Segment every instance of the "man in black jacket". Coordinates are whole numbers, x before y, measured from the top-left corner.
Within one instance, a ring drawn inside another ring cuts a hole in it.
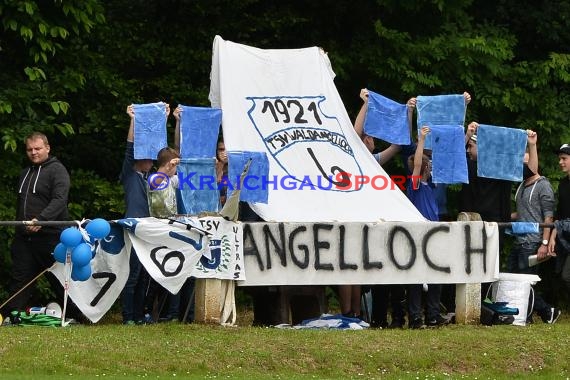
[[[68,220],[68,194],[70,187],[70,179],[66,168],[56,158],[49,155],[50,147],[47,137],[43,133],[35,132],[26,137],[26,154],[32,165],[22,170],[18,185],[18,195],[16,219],[30,221],[55,221]],[[62,227],[42,226],[22,226],[17,227],[11,249],[12,267],[12,277],[9,287],[10,294],[14,294],[19,291],[41,272],[53,265],[54,259],[52,255],[53,249],[59,241],[59,237]],[[17,310],[21,311],[25,309],[31,297],[31,288],[29,287],[19,293],[6,307],[6,311]],[[52,274],[48,272],[48,277],[52,286],[61,291],[61,285]]]

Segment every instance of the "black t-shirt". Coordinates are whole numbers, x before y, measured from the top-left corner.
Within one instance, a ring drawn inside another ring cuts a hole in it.
[[[558,203],[556,213],[556,219],[560,220],[570,218],[570,178],[567,176],[560,180],[558,191]]]
[[[480,214],[483,221],[506,222],[510,222],[511,210],[512,181],[481,177],[477,177],[477,163],[468,159],[469,184],[464,184],[461,190],[459,200],[459,212],[476,212]]]

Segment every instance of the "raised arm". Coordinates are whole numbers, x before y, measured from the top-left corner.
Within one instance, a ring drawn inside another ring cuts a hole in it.
[[[355,120],[354,128],[360,138],[362,138],[364,134],[364,123],[366,116],[368,105],[368,100],[369,94],[368,90],[364,88],[360,92],[360,98],[364,101]]]
[[[537,141],[537,133],[531,130],[527,130],[527,140],[528,150],[529,156],[527,164],[529,169],[534,173],[538,173],[538,164]]]
[[[134,107],[131,103],[131,105],[127,106],[126,112],[130,117],[130,123],[127,137],[127,141],[132,142],[134,141]]]
[[[180,119],[182,111],[182,108],[179,104],[173,112],[173,116],[174,116],[176,121],[175,125],[174,140],[174,149],[180,152]]]
[[[384,150],[380,153],[380,160],[378,161],[380,165],[383,165],[393,158],[393,157],[401,151],[401,146],[396,144],[392,144],[389,146]]]
[[[467,144],[472,136],[476,134],[477,129],[479,126],[479,124],[478,123],[473,121],[474,122],[469,123],[465,134],[465,144]]]
[[[413,134],[413,116],[414,110],[416,107],[417,101],[417,97],[413,97],[408,100],[406,104],[408,113],[407,114],[409,128],[410,138],[412,138]]]
[[[418,138],[418,142],[414,156],[414,163],[412,175],[412,184],[414,190],[419,188],[419,183],[421,176],[421,172],[423,161],[423,153],[425,142],[426,135],[430,132],[430,128],[424,125],[420,131]]]

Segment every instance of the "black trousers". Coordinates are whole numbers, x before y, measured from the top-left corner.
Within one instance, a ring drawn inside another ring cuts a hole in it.
[[[403,304],[405,300],[405,285],[395,284],[389,284],[387,285],[375,285],[371,286],[372,296],[372,309],[371,324],[373,327],[384,326],[388,326],[387,317],[389,307],[391,307],[392,322],[405,323],[405,312]]]
[[[26,236],[16,235],[11,246],[12,270],[11,280],[9,286],[9,295],[11,296],[20,290],[36,276],[46,269],[52,266],[55,261],[52,254],[54,248],[59,242],[59,234],[40,234]],[[10,311],[14,310],[23,311],[30,306],[40,306],[38,305],[30,305],[29,302],[35,288],[33,284],[22,291],[7,304],[2,311],[2,315],[9,315]],[[64,290],[58,279],[50,272],[45,273],[52,289],[57,297],[57,302],[62,306],[64,294]],[[74,318],[79,317],[79,312],[76,306],[69,299],[68,304],[69,313],[67,315]]]

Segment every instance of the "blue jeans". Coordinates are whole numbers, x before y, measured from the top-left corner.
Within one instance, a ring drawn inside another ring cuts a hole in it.
[[[134,321],[136,322],[144,320],[144,315],[145,295],[147,274],[133,247],[130,254],[129,269],[129,276],[121,295],[122,307],[122,312],[123,322]]]
[[[538,264],[529,268],[528,261],[528,257],[534,254],[536,254],[541,244],[540,241],[536,243],[532,243],[514,244],[508,257],[507,265],[507,269],[509,273],[532,274],[538,275]],[[542,297],[536,290],[536,286],[535,285],[534,300],[534,306],[533,310],[537,312],[543,319],[550,310],[551,306],[546,303]]]

